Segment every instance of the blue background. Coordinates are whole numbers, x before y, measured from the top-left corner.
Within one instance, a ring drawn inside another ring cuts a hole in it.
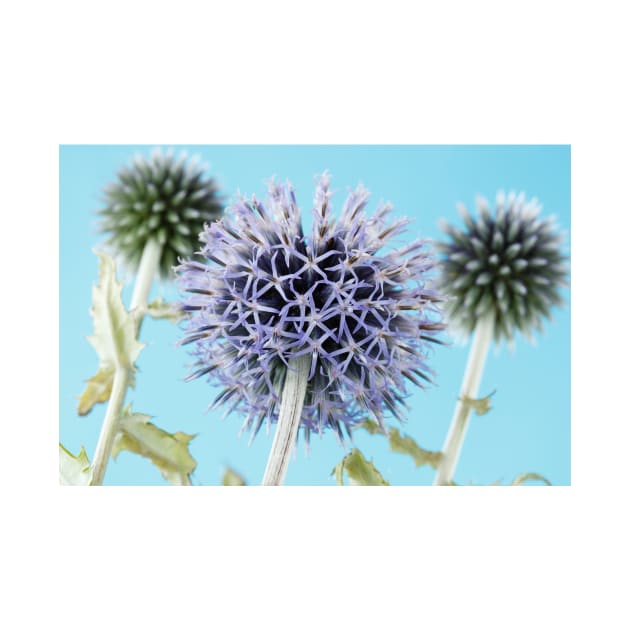
[[[570,146],[291,146],[233,146],[174,146],[201,156],[228,199],[237,191],[262,197],[269,176],[291,180],[308,226],[316,175],[327,169],[332,173],[333,211],[339,212],[348,189],[361,181],[372,193],[369,209],[382,199],[392,201],[395,214],[414,218],[407,237],[442,238],[437,222],[441,217],[460,224],[454,203],[461,201],[471,210],[478,193],[493,201],[497,189],[522,191],[541,200],[544,214],[554,214],[565,235],[566,253],[570,245]],[[482,396],[496,389],[491,412],[481,417],[473,415],[455,477],[458,483],[486,484],[501,480],[506,483],[518,474],[531,471],[544,475],[555,485],[570,484],[570,306],[568,288],[562,292],[567,306],[553,311],[554,318],[532,344],[519,335],[512,351],[505,346],[490,351],[480,390]],[[99,360],[85,337],[93,332],[90,315],[91,289],[97,278],[98,262],[91,250],[103,241],[96,229],[101,190],[137,152],[147,155],[152,146],[60,146],[60,367],[60,441],[75,454],[84,445],[91,459],[106,407],[98,404],[87,417],[79,417],[75,408],[86,379],[95,374]],[[140,337],[147,345],[139,357],[136,389],[127,394],[134,411],[154,416],[153,421],[166,430],[198,434],[190,448],[198,463],[192,483],[206,485],[219,484],[225,466],[233,467],[252,484],[260,483],[272,437],[262,430],[251,447],[246,434],[237,439],[241,419],[231,416],[222,421],[222,411],[204,412],[218,392],[201,380],[183,383],[190,360],[185,348],[176,347],[181,332],[171,322],[146,318]],[[422,447],[438,451],[443,445],[467,359],[468,345],[455,343],[434,350],[429,363],[437,371],[437,387],[415,391],[408,401],[411,408],[402,432],[411,435]],[[330,472],[345,453],[330,432],[312,439],[310,456],[300,447],[290,465],[286,484],[335,485]],[[417,469],[410,457],[390,452],[385,438],[355,431],[355,443],[393,485],[431,484],[435,471],[426,467]],[[166,483],[150,462],[125,451],[108,466],[105,484],[158,485]],[[178,296],[171,285],[155,283],[151,294],[171,301]],[[129,305],[133,278],[126,278],[123,300]]]

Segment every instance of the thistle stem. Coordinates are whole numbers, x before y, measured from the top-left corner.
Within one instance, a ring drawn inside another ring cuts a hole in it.
[[[111,394],[108,403],[107,409],[99,437],[98,443],[94,454],[92,466],[92,473],[89,485],[102,485],[113,444],[117,431],[118,420],[130,379],[130,367],[123,367],[115,370]]]
[[[492,316],[485,316],[478,320],[476,325],[460,392],[451,423],[442,451],[442,456],[433,485],[450,485],[457,464],[468,425],[471,406],[467,399],[476,399],[487,355],[494,331],[494,320]]]
[[[132,372],[130,366],[118,365],[114,373],[112,390],[93,459],[90,485],[102,485],[109,460],[114,440],[117,432],[118,422],[127,390],[131,381]],[[149,240],[145,245],[138,269],[131,302],[130,311],[135,311],[136,317],[136,331],[139,331],[147,306],[148,298],[153,280],[157,270],[162,250],[162,246],[153,240]]]
[[[263,479],[262,485],[281,485],[285,477],[291,453],[295,444],[305,397],[311,360],[309,355],[304,355],[290,360],[281,397],[279,417],[275,434]]]
[[[137,309],[139,314],[138,325],[139,327],[147,307],[148,299],[152,283],[158,268],[159,262],[162,252],[162,247],[157,241],[150,239],[146,244],[140,261],[130,307],[130,311]]]

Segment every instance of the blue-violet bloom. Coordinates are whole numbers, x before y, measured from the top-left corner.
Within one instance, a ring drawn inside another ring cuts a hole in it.
[[[246,415],[242,429],[252,430],[252,440],[263,423],[276,423],[284,380],[291,359],[305,354],[311,358],[309,381],[300,423],[307,445],[310,434],[331,427],[343,444],[342,427],[351,438],[351,428],[370,414],[384,430],[384,411],[403,421],[400,408],[407,394],[406,379],[423,388],[423,382],[431,382],[432,372],[426,364],[429,342],[441,342],[435,337],[443,328],[439,303],[443,298],[432,286],[430,274],[436,263],[423,240],[416,240],[386,252],[377,253],[404,229],[409,219],[385,223],[392,205],[382,203],[370,218],[365,211],[369,193],[362,185],[349,194],[337,222],[331,215],[329,175],[324,172],[315,191],[312,232],[306,237],[292,185],[270,182],[267,200],[240,198],[226,210],[222,220],[207,225],[201,236],[201,256],[208,262],[184,261],[176,270],[179,288],[185,296],[180,307],[188,314],[184,344],[194,344],[195,370],[188,379],[204,376],[223,388],[213,404],[230,403],[226,413],[236,410]]]

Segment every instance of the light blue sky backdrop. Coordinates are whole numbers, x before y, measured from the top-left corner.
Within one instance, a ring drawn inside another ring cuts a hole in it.
[[[493,201],[497,189],[522,191],[541,200],[544,214],[554,214],[565,234],[566,250],[569,254],[570,218],[570,148],[566,146],[240,146],[174,146],[200,156],[228,199],[237,192],[262,196],[269,176],[292,180],[306,223],[310,221],[315,176],[327,168],[332,173],[333,210],[339,212],[348,189],[362,181],[372,194],[369,209],[382,199],[392,201],[395,214],[414,218],[407,237],[440,238],[439,218],[460,223],[454,204],[459,201],[473,209],[475,196],[481,193]],[[480,390],[482,396],[496,389],[491,412],[481,417],[473,416],[455,478],[458,483],[486,484],[499,480],[507,482],[521,472],[536,471],[557,485],[570,483],[570,306],[568,289],[562,291],[568,305],[553,312],[554,317],[533,345],[518,335],[513,352],[504,346],[490,352]],[[92,249],[103,241],[96,229],[101,190],[136,153],[149,154],[152,146],[61,146],[60,155],[60,441],[75,453],[83,444],[91,458],[106,407],[98,404],[88,417],[79,418],[75,407],[85,381],[97,371],[97,356],[85,337],[93,331],[90,317],[91,289],[97,278],[98,265]],[[252,484],[260,484],[272,438],[262,431],[248,448],[248,435],[236,438],[241,422],[236,416],[222,420],[222,411],[204,412],[218,392],[201,380],[183,383],[190,360],[185,348],[178,348],[179,329],[167,321],[146,320],[140,336],[147,344],[138,361],[137,387],[126,397],[135,411],[154,416],[154,422],[166,430],[198,434],[190,448],[198,463],[194,484],[219,484],[225,466],[233,467]],[[425,391],[413,390],[407,424],[400,428],[426,448],[439,451],[447,432],[467,358],[468,346],[454,343],[448,347],[436,347],[430,359],[438,385]],[[355,443],[393,485],[431,484],[434,472],[428,468],[416,469],[410,457],[390,452],[385,438],[356,432]],[[345,453],[329,432],[321,440],[315,435],[308,458],[301,446],[289,468],[286,484],[334,485],[330,472]],[[109,465],[106,484],[165,484],[149,461],[125,452]],[[172,285],[155,283],[152,295],[172,300],[177,297]],[[126,305],[130,302],[131,277],[122,295]]]

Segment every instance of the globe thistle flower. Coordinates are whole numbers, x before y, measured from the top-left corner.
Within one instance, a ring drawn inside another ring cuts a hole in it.
[[[229,404],[226,414],[236,409],[246,416],[242,428],[251,430],[253,439],[263,423],[276,423],[283,386],[296,358],[307,357],[308,380],[299,422],[307,442],[311,433],[331,428],[343,444],[342,427],[350,437],[352,427],[370,413],[383,428],[385,411],[402,420],[401,406],[407,393],[406,380],[422,387],[424,382],[431,382],[431,369],[426,365],[428,345],[443,327],[438,303],[442,299],[429,282],[429,273],[436,265],[421,239],[385,253],[378,251],[405,230],[406,218],[386,224],[391,204],[381,204],[370,218],[365,213],[369,192],[361,186],[349,194],[338,221],[331,216],[329,177],[325,172],[315,190],[312,232],[306,237],[292,185],[269,184],[267,200],[239,198],[220,221],[207,226],[201,236],[206,263],[187,261],[176,269],[180,289],[185,296],[181,307],[190,315],[182,344],[194,344],[195,370],[188,379],[204,376],[223,387],[213,404]]]
[[[108,242],[134,272],[138,267],[145,247],[150,240],[155,240],[160,249],[158,271],[163,278],[169,277],[178,257],[189,257],[196,250],[199,235],[205,224],[220,217],[221,206],[214,180],[205,176],[203,168],[198,165],[195,159],[187,161],[184,151],[176,160],[171,150],[164,155],[159,149],[153,152],[149,161],[138,155],[129,167],[124,167],[118,172],[117,181],[105,188],[105,207],[99,212],[103,218],[100,227],[101,231],[109,234]]]
[[[108,243],[128,267],[136,273],[129,311],[134,313],[131,321],[134,337],[138,337],[143,320],[148,311],[148,299],[154,277],[158,273],[164,278],[169,277],[178,256],[191,256],[196,248],[198,235],[206,223],[218,217],[221,209],[216,194],[214,181],[205,177],[203,169],[193,161],[187,163],[185,152],[176,161],[171,150],[164,155],[156,149],[148,161],[139,155],[130,166],[119,170],[117,181],[105,188],[105,207],[100,212],[102,219],[100,230],[109,234]],[[92,405],[109,397],[107,409],[94,457],[92,484],[101,486],[117,432],[126,390],[133,385],[132,369],[100,370],[90,382],[79,405]],[[99,383],[98,391],[93,388],[94,381]]]
[[[486,315],[492,319],[495,340],[511,339],[516,328],[528,335],[532,328],[542,329],[542,317],[550,317],[551,306],[563,304],[558,288],[566,283],[566,259],[561,250],[561,239],[552,218],[542,219],[538,217],[541,207],[535,198],[526,202],[524,194],[510,193],[507,197],[500,191],[496,199],[496,211],[491,215],[486,199],[477,199],[479,216],[473,219],[464,206],[457,206],[467,230],[460,230],[447,223],[442,226],[451,240],[437,244],[442,256],[442,289],[452,297],[447,307],[449,319],[456,327],[469,334],[473,331],[478,320]]]
[[[507,197],[500,191],[496,199],[496,212],[491,214],[486,199],[478,199],[479,216],[474,220],[463,206],[457,207],[467,228],[465,232],[446,223],[442,227],[452,240],[437,245],[443,256],[441,286],[453,298],[448,307],[450,322],[468,334],[474,333],[461,388],[435,477],[435,485],[447,485],[451,483],[468,425],[472,401],[476,400],[491,340],[512,339],[514,330],[520,330],[528,335],[533,327],[542,329],[542,317],[550,317],[550,307],[562,303],[558,288],[566,282],[565,256],[561,252],[561,240],[552,218],[538,219],[541,208],[536,199],[525,201],[525,194],[510,193]]]

